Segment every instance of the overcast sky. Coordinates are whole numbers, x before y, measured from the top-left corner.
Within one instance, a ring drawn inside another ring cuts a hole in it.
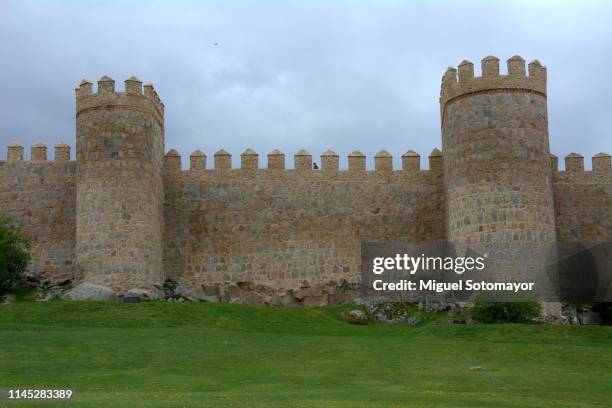
[[[548,98],[551,151],[561,157],[573,151],[584,155],[587,169],[592,155],[601,151],[612,154],[612,6],[603,2],[577,3],[467,1],[447,2],[387,1],[277,1],[161,2],[123,1],[0,1],[0,159],[6,158],[6,145],[15,140],[25,145],[28,158],[30,145],[42,140],[50,148],[61,140],[75,146],[74,88],[84,77],[94,82],[105,74],[113,77],[122,91],[124,79],[132,75],[154,84],[166,107],[166,149],[175,148],[182,154],[184,167],[192,150],[201,149],[209,156],[209,167],[214,152],[222,147],[232,153],[234,166],[239,166],[239,156],[248,146],[260,153],[260,166],[265,166],[267,153],[277,147],[285,153],[290,168],[293,154],[303,147],[317,157],[328,148],[338,152],[345,168],[347,154],[356,149],[368,154],[368,167],[373,167],[373,154],[384,148],[397,160],[409,148],[421,153],[424,168],[430,151],[441,144],[438,97],[441,76],[447,67],[468,59],[475,62],[478,75],[480,59],[492,53],[501,59],[503,73],[506,59],[517,53],[527,60],[538,59],[548,68]]]

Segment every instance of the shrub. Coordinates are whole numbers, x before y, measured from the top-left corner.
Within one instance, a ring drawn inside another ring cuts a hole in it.
[[[472,316],[477,320],[483,323],[528,323],[539,316],[541,312],[541,305],[537,302],[476,302],[471,311]]]
[[[16,227],[11,224],[9,219],[5,217],[0,217],[0,289],[5,289],[14,285],[22,276],[27,266],[30,259],[30,255],[28,251],[30,247],[30,242],[22,236]]]

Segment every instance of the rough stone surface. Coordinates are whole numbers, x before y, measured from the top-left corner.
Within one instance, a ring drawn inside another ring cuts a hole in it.
[[[415,316],[411,316],[411,317],[406,318],[406,323],[411,326],[415,326],[421,323],[421,319],[419,317]]]
[[[11,294],[5,294],[0,297],[0,304],[9,304],[14,302],[16,298],[15,299],[15,295]]]
[[[94,301],[115,302],[118,301],[117,294],[111,289],[99,285],[88,283],[81,283],[61,296],[63,300],[74,301],[81,301],[85,300]]]
[[[85,281],[109,287],[121,294],[132,288],[150,288],[163,281],[162,257],[163,205],[163,182],[164,126],[163,109],[153,88],[146,87],[144,96],[140,92],[118,93],[109,88],[103,93],[100,83],[98,94],[77,95],[77,117],[76,132],[77,136],[76,213],[76,261],[77,271]]]
[[[361,310],[349,310],[351,311],[347,311],[342,314],[343,319],[350,323],[355,324],[366,325],[368,322],[367,314]]]
[[[601,153],[593,157],[593,171],[584,171],[584,158],[574,153],[566,158],[566,171],[558,171],[556,158],[550,156],[547,117],[546,70],[537,60],[526,66],[520,56],[509,59],[509,75],[499,75],[499,60],[490,56],[482,61],[484,76],[475,78],[473,64],[466,61],[445,73],[441,91],[442,151],[434,149],[429,156],[429,170],[421,170],[419,153],[410,151],[402,156],[402,170],[393,170],[392,156],[401,153],[381,151],[374,157],[375,170],[366,169],[367,158],[357,150],[349,155],[349,170],[339,169],[339,155],[330,150],[321,156],[322,170],[313,170],[311,153],[299,150],[286,170],[284,153],[276,150],[268,155],[267,168],[261,168],[257,153],[248,149],[241,157],[240,168],[232,168],[231,154],[222,150],[214,154],[214,169],[206,169],[205,154],[199,151],[190,157],[190,170],[182,170],[180,153],[170,149],[164,158],[164,107],[153,87],[131,77],[126,83],[126,92],[116,91],[113,79],[102,78],[95,93],[91,82],[83,81],[76,91],[77,119],[76,161],[71,161],[68,145],[58,145],[55,160],[47,160],[46,146],[33,145],[34,160],[23,161],[23,145],[10,144],[6,161],[0,160],[0,214],[14,217],[25,235],[32,238],[32,261],[27,272],[30,285],[51,286],[66,279],[103,285],[123,296],[133,290],[153,291],[169,278],[181,285],[180,299],[206,299],[210,301],[313,306],[348,302],[358,296],[361,241],[425,241],[448,240],[458,243],[516,243],[584,241],[609,242],[612,238],[612,176],[609,154]]]
[[[154,300],[159,299],[163,297],[161,291],[155,288],[153,289],[134,288],[129,290],[125,293],[125,296],[130,297],[138,297],[141,301]]]

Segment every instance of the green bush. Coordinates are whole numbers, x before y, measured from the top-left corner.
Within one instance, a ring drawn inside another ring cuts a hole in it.
[[[5,217],[0,217],[0,289],[5,289],[14,285],[21,277],[27,266],[30,259],[30,255],[28,251],[30,247],[30,241],[21,236],[18,229],[11,224],[9,219]]]
[[[528,323],[539,316],[541,312],[541,305],[537,302],[476,302],[471,311],[472,316],[477,320],[483,323]]]

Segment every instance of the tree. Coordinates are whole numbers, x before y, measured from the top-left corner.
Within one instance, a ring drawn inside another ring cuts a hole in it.
[[[30,247],[30,241],[22,236],[17,228],[11,224],[10,219],[6,217],[0,217],[0,289],[5,289],[10,287],[16,283],[22,276],[30,260],[30,255],[28,251]]]

